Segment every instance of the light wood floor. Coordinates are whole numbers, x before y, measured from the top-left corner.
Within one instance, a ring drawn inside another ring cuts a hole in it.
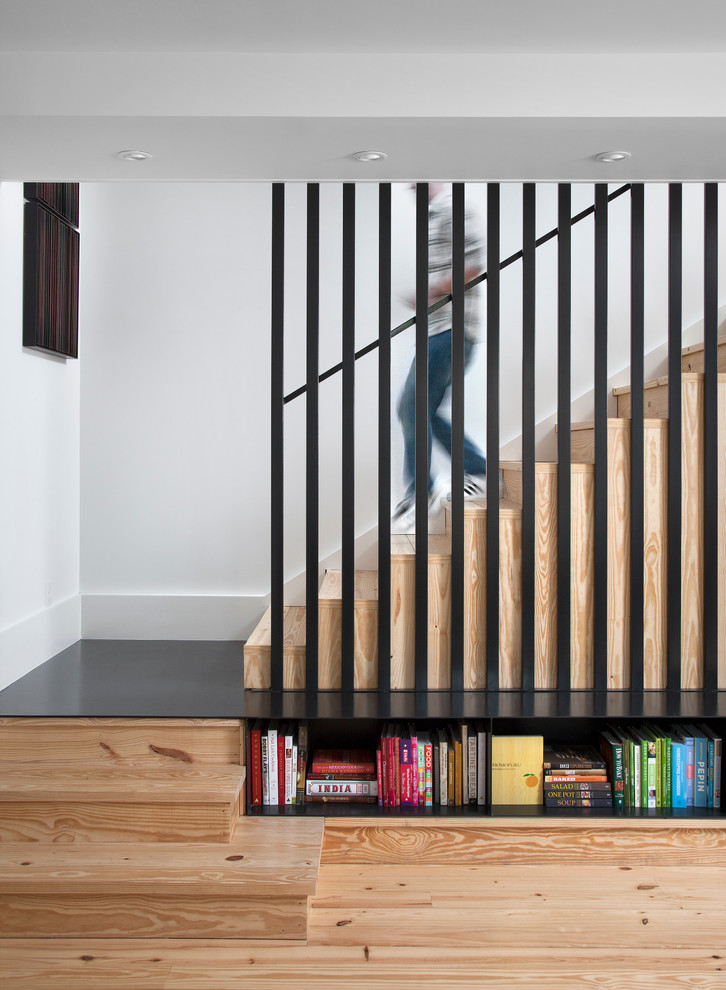
[[[0,970],[5,988],[168,990],[212,990],[294,988],[462,988],[491,987],[630,990],[637,988],[726,987],[726,927],[723,920],[726,883],[726,830],[719,822],[559,821],[545,824],[490,819],[479,823],[365,820],[327,821],[325,826],[316,894],[310,898],[308,942],[232,939],[6,939],[0,942]]]

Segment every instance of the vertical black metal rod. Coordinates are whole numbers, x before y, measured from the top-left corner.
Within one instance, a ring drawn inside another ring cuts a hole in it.
[[[536,187],[534,183],[524,183],[523,189],[522,330],[522,689],[526,691],[535,690],[535,485],[535,324],[536,300]]]
[[[668,689],[677,691],[681,685],[681,604],[682,474],[682,406],[681,374],[682,370],[682,185],[673,183],[669,185],[668,282],[668,402],[669,427],[668,450],[668,549],[667,597]]]
[[[569,691],[571,683],[570,664],[571,638],[570,626],[571,620],[570,573],[571,545],[571,412],[570,408],[571,366],[571,188],[569,184],[559,184],[558,191],[558,411],[558,573],[557,584],[558,620],[558,669],[557,682],[559,691]]]
[[[317,691],[318,681],[319,500],[319,231],[319,184],[312,183],[307,185],[307,274],[306,317],[307,370],[306,425],[306,678],[306,690]]]
[[[342,615],[341,620],[342,690],[349,693],[354,687],[354,610],[355,588],[355,183],[343,183],[342,331],[342,550],[341,554],[342,574]]]
[[[606,690],[610,683],[608,667],[608,491],[608,423],[607,410],[608,388],[608,298],[608,218],[607,183],[598,183],[595,187],[595,214],[594,237],[595,241],[594,358],[594,458],[595,478],[594,503],[594,689]]]
[[[285,219],[285,188],[283,183],[274,183],[272,187],[271,353],[271,607],[271,690],[282,691],[283,675],[284,572],[284,265]]]
[[[718,321],[718,184],[708,182],[704,188],[704,464],[704,572],[703,576],[704,598],[703,634],[704,652],[704,689],[715,691],[718,687],[718,544],[718,449],[718,345],[717,341]]]
[[[451,463],[451,548],[452,556],[451,615],[451,686],[453,690],[463,690],[464,686],[464,432],[465,406],[465,327],[464,323],[465,247],[465,188],[463,183],[454,183],[452,189],[452,307],[451,364],[452,368],[451,401],[452,444]]]
[[[499,495],[499,390],[500,282],[500,187],[498,183],[487,183],[487,449],[487,475],[486,482],[487,504],[486,539],[487,543],[486,588],[486,648],[487,690],[494,691],[499,689]]]
[[[642,691],[644,687],[644,595],[643,591],[644,569],[644,484],[645,477],[644,448],[644,187],[642,183],[632,185],[631,200],[631,373],[630,386],[631,408],[631,557],[630,590],[631,633],[630,638],[630,688],[634,691]]]
[[[390,596],[391,529],[390,522],[391,496],[391,303],[391,184],[387,183],[379,185],[379,351],[378,374],[379,401],[378,422],[379,429],[378,450],[378,643],[378,687],[380,691],[390,691],[391,627]]]
[[[429,475],[428,444],[429,419],[428,414],[428,262],[429,246],[428,223],[428,199],[429,187],[427,183],[419,183],[416,187],[416,321],[415,386],[415,547],[416,554],[415,573],[415,686],[417,691],[427,690],[428,668],[428,479]]]

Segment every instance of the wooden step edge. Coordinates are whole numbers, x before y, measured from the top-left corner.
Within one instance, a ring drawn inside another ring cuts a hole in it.
[[[499,500],[499,515],[500,519],[520,519],[522,515],[522,507],[515,501],[509,498],[504,498]],[[487,502],[485,498],[480,499],[473,499],[465,501],[465,509],[464,513],[465,517],[479,518],[486,517],[487,513]],[[450,507],[447,507],[446,512],[450,513]]]
[[[684,358],[692,354],[704,351],[705,346],[703,341],[701,341],[683,348],[681,353]],[[726,345],[726,336],[720,336],[717,340],[717,348],[719,348]]]
[[[283,652],[288,655],[294,655],[304,653],[306,640],[305,623],[305,606],[285,606],[283,610]],[[253,651],[258,652],[268,652],[271,648],[271,610],[268,606],[257,626],[246,642],[244,648],[245,652]]]
[[[375,604],[378,600],[378,572],[373,570],[356,570],[354,576],[354,598],[356,606],[363,607],[369,604]],[[340,603],[342,599],[342,571],[335,569],[331,569],[326,571],[319,593],[319,604],[323,605]]]
[[[558,465],[557,461],[535,461],[535,473],[557,473]],[[521,473],[523,461],[506,461],[500,462],[500,469],[502,472],[511,471]]]
[[[401,562],[415,558],[416,551],[415,536],[404,534],[397,534],[391,537],[391,558]],[[451,558],[451,540],[448,534],[429,534],[429,551],[428,555],[430,563]]]
[[[194,803],[228,804],[238,800],[246,779],[246,768],[233,765],[197,767],[98,767],[90,765],[52,764],[0,764],[0,807],[20,803],[64,802],[89,804],[110,803],[117,805],[149,803],[161,804]]]
[[[681,375],[681,381],[685,383],[696,383],[705,381],[705,374],[702,372],[683,372]],[[666,386],[669,380],[667,375],[659,378],[650,380],[644,383],[644,389],[649,389]],[[622,386],[613,389],[611,393],[615,396],[629,394],[631,390],[631,385]],[[726,373],[720,372],[716,375],[719,383],[726,383]]]
[[[645,417],[643,421],[645,429],[668,429],[668,419],[663,417]],[[632,419],[623,417],[608,417],[608,427],[614,429],[619,429],[630,430],[632,426]],[[594,430],[594,420],[572,423],[571,430],[574,431]]]

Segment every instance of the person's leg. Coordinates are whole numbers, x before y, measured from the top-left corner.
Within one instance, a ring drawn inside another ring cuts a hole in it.
[[[451,456],[451,423],[438,414],[438,409],[451,383],[451,333],[447,331],[431,339],[437,341],[436,352],[437,373],[432,380],[430,366],[429,389],[430,416],[433,434],[446,451],[449,457]],[[486,460],[484,454],[466,434],[464,440],[464,470],[466,475],[475,476],[483,476],[486,472]],[[465,338],[465,370],[470,363],[473,346],[471,339]]]
[[[410,498],[414,494],[415,482],[415,355],[398,402],[397,411],[402,430],[404,449],[403,474],[405,487],[404,499]]]

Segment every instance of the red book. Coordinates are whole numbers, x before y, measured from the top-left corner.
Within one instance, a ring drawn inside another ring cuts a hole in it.
[[[262,805],[262,775],[261,742],[262,721],[258,719],[253,725],[250,734],[251,738],[249,759],[252,782],[252,805]]]
[[[387,753],[387,793],[388,797],[387,804],[390,808],[395,806],[395,771],[394,767],[395,759],[395,751],[394,726],[389,726],[386,739]]]
[[[401,801],[401,779],[400,748],[400,728],[397,727],[394,739],[394,764],[395,786],[395,805],[400,807]]]
[[[401,806],[413,806],[413,781],[412,742],[407,732],[400,742],[400,756],[401,798],[400,800]]]
[[[383,801],[383,791],[382,758],[381,751],[379,748],[376,753],[378,790],[378,805],[382,807]]]
[[[310,770],[311,774],[324,773],[347,774],[370,774],[375,775],[376,771],[374,753],[369,750],[319,750],[314,753]]]
[[[383,806],[388,806],[387,772],[388,766],[387,743],[387,726],[384,724],[382,728],[382,732],[380,740],[381,766],[381,778],[382,788],[379,792],[382,796],[382,802]]]

